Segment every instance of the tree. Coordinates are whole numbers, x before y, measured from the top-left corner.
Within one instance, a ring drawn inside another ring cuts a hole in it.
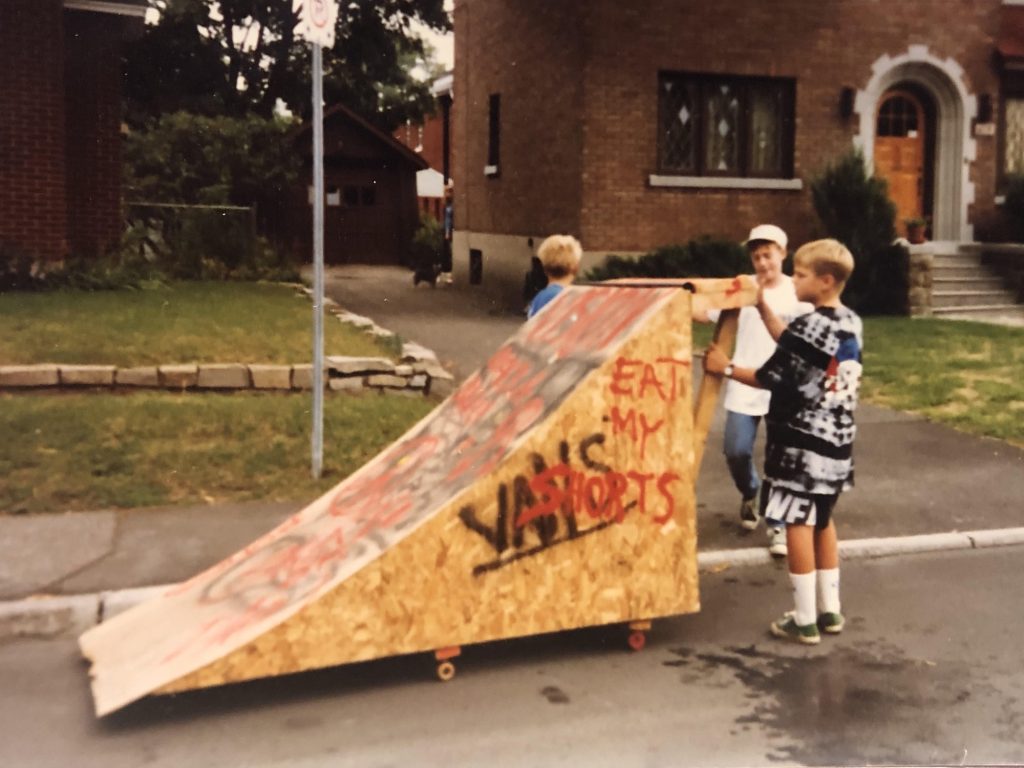
[[[290,140],[293,122],[282,118],[267,119],[254,115],[239,117],[205,117],[177,111],[158,118],[144,131],[130,131],[125,144],[126,195],[131,198],[151,202],[202,204],[266,205],[275,202],[293,185],[298,176],[300,161]]]
[[[856,266],[843,294],[843,301],[863,314],[907,314],[909,254],[901,244],[894,243],[896,209],[889,197],[886,180],[868,174],[864,157],[860,150],[846,153],[811,182],[812,201],[822,226],[828,236],[843,242],[854,255]]]
[[[129,121],[137,125],[162,114],[183,110],[205,115],[273,115],[279,101],[297,115],[310,114],[310,65],[309,44],[295,38],[291,0],[149,0],[160,13],[160,21],[127,47],[125,55]],[[414,20],[442,32],[451,26],[441,0],[348,0],[341,5],[334,49],[324,49],[324,97],[327,105],[340,102],[387,130],[430,109],[429,84],[416,80],[409,72],[418,61],[430,63],[424,44],[410,29]]]

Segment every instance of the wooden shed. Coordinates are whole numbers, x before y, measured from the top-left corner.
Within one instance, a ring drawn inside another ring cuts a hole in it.
[[[329,264],[363,263],[374,264],[407,264],[408,246],[419,222],[415,174],[429,166],[420,155],[339,103],[327,110],[324,116],[325,232],[325,262]],[[308,124],[296,134],[295,143],[303,158],[303,171],[299,188],[293,191],[288,207],[287,224],[288,235],[301,259],[312,259],[312,129]]]

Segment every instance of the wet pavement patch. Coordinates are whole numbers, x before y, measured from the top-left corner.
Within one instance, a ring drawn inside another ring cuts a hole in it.
[[[570,698],[566,693],[556,686],[546,686],[541,690],[541,694],[552,704],[566,704],[570,703]]]
[[[765,758],[773,762],[816,764],[937,764],[960,763],[965,748],[955,728],[949,728],[950,719],[975,696],[997,697],[1001,694],[990,686],[975,683],[967,662],[944,662],[907,658],[901,650],[877,643],[806,650],[782,645],[771,647],[768,643],[726,648],[717,653],[698,652],[690,648],[671,649],[673,658],[662,663],[679,671],[684,685],[720,687],[732,678],[746,687],[752,710],[736,719],[737,727],[764,727],[775,747]]]

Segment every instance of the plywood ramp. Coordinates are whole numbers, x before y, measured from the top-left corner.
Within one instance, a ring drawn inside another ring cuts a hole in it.
[[[366,466],[244,550],[161,596],[90,630],[79,639],[82,652],[91,662],[92,688],[99,716],[151,693],[177,691],[394,655],[578,627],[656,617],[698,610],[692,427],[690,292],[668,287],[571,288],[525,326],[444,403]],[[707,281],[701,286],[718,307],[751,302],[753,294],[726,281]]]

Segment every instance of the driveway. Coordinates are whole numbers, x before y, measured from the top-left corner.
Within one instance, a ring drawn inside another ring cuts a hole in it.
[[[485,363],[491,354],[525,322],[525,315],[509,314],[480,292],[466,285],[440,283],[435,287],[422,283],[414,287],[412,273],[405,267],[366,265],[331,266],[325,270],[325,295],[349,311],[372,318],[377,324],[398,334],[406,341],[415,341],[435,351],[440,361],[461,381]]]

